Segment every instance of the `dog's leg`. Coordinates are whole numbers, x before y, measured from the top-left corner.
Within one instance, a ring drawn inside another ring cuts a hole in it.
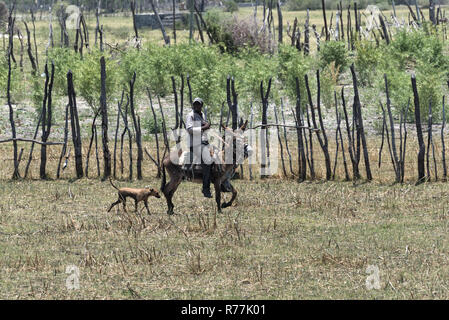
[[[146,208],[148,215],[151,215],[149,209],[147,200],[144,200],[144,204]]]
[[[135,200],[135,212],[138,212],[138,200],[137,199],[133,199]]]
[[[107,212],[110,212],[114,206],[120,203],[121,202],[120,199],[116,201],[117,202],[112,203]]]
[[[126,206],[126,197],[123,197],[121,203],[122,201],[124,211],[127,213]]]

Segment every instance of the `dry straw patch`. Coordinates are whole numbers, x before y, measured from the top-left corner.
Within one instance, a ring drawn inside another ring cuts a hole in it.
[[[46,299],[89,298],[96,299],[121,298],[144,299],[231,298],[247,299],[262,298],[284,299],[291,298],[449,298],[448,242],[447,238],[449,215],[448,185],[442,182],[414,186],[371,183],[333,182],[308,182],[300,184],[292,180],[273,179],[234,182],[239,194],[236,204],[217,215],[214,201],[202,198],[199,185],[184,183],[175,196],[176,216],[167,217],[165,199],[152,199],[150,203],[151,217],[140,207],[140,213],[135,214],[130,204],[128,215],[120,208],[107,213],[107,206],[117,198],[109,183],[97,180],[17,181],[1,180],[0,221],[0,278],[0,297],[5,298],[41,298]],[[65,285],[65,267],[72,264],[80,268],[80,291],[67,291]],[[365,286],[367,265],[377,265],[380,270],[381,289],[368,291]],[[159,186],[159,179],[146,178],[142,181],[118,181],[120,185],[140,186],[144,185]],[[146,161],[145,177],[155,176],[155,170]],[[3,165],[1,175],[6,177],[12,169]]]

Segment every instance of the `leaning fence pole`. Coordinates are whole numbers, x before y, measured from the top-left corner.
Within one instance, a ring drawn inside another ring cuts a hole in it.
[[[160,99],[159,94],[157,97],[160,111],[162,119],[162,128],[164,140],[164,144],[167,150],[168,149],[169,151],[169,145],[167,133],[167,129],[166,122],[164,114],[162,105]]]
[[[135,13],[136,15],[135,8],[135,0],[131,0],[130,2],[131,14],[132,12],[133,27],[135,35],[136,43],[138,43],[139,35],[138,36],[138,31],[135,19]],[[139,46],[136,47],[139,49]]]
[[[310,176],[311,180],[315,180],[316,174],[315,175],[315,170],[313,152],[313,131],[309,129],[309,135],[308,144],[307,141],[307,136],[304,128],[304,139],[305,141],[307,158],[309,166],[310,172]],[[306,111],[307,120],[307,124],[310,129],[312,126],[310,121],[310,117],[309,112],[310,106],[306,104],[305,113]]]
[[[253,128],[254,116],[253,108],[253,104],[251,101],[250,108],[250,128]],[[249,176],[250,180],[253,180],[252,169],[252,165],[250,160],[248,165],[249,171]],[[251,130],[249,141],[251,147],[253,144],[253,133]],[[220,129],[221,131],[222,123],[222,114],[221,112],[220,121]],[[222,108],[224,104],[223,102],[222,106]]]
[[[11,126],[12,131],[13,145],[14,172],[12,178],[16,179],[20,178],[18,162],[18,148],[16,138],[16,130],[14,118],[14,114],[11,99],[11,81],[12,73],[11,62],[13,51],[13,47],[14,23],[15,19],[11,17],[14,10],[14,4],[9,17],[8,29],[9,31],[9,38],[8,55],[7,53],[8,61],[8,65],[7,88],[7,99],[9,110],[9,118]]]
[[[328,181],[330,179],[331,171],[331,162],[328,147],[328,140],[326,132],[324,125],[321,109],[321,103],[320,99],[321,93],[321,87],[319,70],[318,69],[316,73],[317,81],[317,108],[319,120],[320,128],[320,132],[322,133],[323,137],[323,144],[322,146],[325,157],[326,165],[326,177]]]
[[[122,90],[122,93],[120,102],[118,104],[117,116],[116,125],[115,135],[114,142],[113,161],[113,176],[115,180],[117,178],[116,171],[117,160],[116,155],[117,157],[116,150],[117,152],[118,135],[120,124],[120,119],[121,107],[123,103],[124,99],[124,90]]]
[[[432,149],[432,154],[434,162],[435,179],[437,182],[438,178],[437,169],[435,155],[435,150],[434,146],[432,128],[433,130],[433,123],[432,104],[430,98],[429,100],[429,104],[428,125],[428,135],[427,156],[426,160],[427,164],[427,178],[430,182],[431,177],[430,168],[430,146]]]
[[[399,182],[401,182],[402,178],[402,166],[403,160],[404,162],[403,155],[404,155],[402,151],[403,149],[403,122],[405,121],[404,116],[404,111],[402,107],[400,114],[400,118],[399,135],[400,146],[399,147],[399,157],[398,168],[397,168],[399,176]]]
[[[319,73],[317,70],[317,107],[319,114],[320,122],[320,126],[322,131],[323,137],[321,137],[320,130],[318,130],[312,97],[307,74],[305,76],[305,83],[311,112],[311,116],[314,130],[319,143],[322,150],[325,158],[326,172],[326,180],[330,180],[332,173],[330,159],[328,151],[328,144],[327,137],[324,131],[324,127],[322,123],[321,111],[320,106],[320,86]]]
[[[345,152],[344,143],[341,127],[341,125],[339,125],[338,129],[340,141],[341,142],[342,152],[343,161],[345,173],[345,180],[349,182],[350,178],[347,163]],[[335,90],[334,93],[334,98],[336,102],[336,106],[337,104],[337,94]],[[342,117],[341,113],[339,115],[340,119],[340,123]]]
[[[387,76],[388,75],[384,74],[384,78],[386,94],[387,102],[387,108],[389,119],[390,124],[391,140],[391,144],[393,156],[394,164],[395,162],[395,167],[396,183],[400,183],[400,164],[399,164],[396,146],[396,145],[394,122],[391,109],[391,103],[389,93],[388,81]],[[402,144],[402,140],[401,138],[401,142]]]
[[[126,103],[124,109],[125,110],[123,113],[123,107],[119,110],[125,127],[121,135],[120,146],[120,169],[121,177],[123,177],[124,170],[124,166],[123,155],[124,145],[125,135],[129,129],[128,130],[127,120],[129,101],[129,97],[127,93],[126,98]]]
[[[54,80],[54,76],[55,68],[52,62],[52,66],[50,78],[50,82],[48,84],[48,70],[46,67],[46,77],[47,79],[45,88],[46,92],[47,99],[45,99],[43,108],[42,125],[42,142],[46,143],[50,134],[52,123],[52,92]],[[41,148],[40,179],[46,179],[47,177],[46,169],[47,157],[47,145],[42,143]]]
[[[287,174],[285,166],[283,150],[283,146],[280,132],[279,127],[278,117],[276,105],[274,105],[274,112],[276,124],[277,135],[280,148],[281,161],[283,173],[286,178],[287,176]]]
[[[444,135],[444,131],[446,123],[445,103],[445,96],[443,96],[443,101],[442,118],[443,116],[442,123],[441,132],[442,150],[442,154],[443,174],[443,178],[445,182],[447,179],[447,175],[446,156],[446,152]]]
[[[390,157],[395,174],[396,173],[398,169],[397,169],[395,160],[394,159],[393,152],[392,150],[390,137],[388,127],[386,120],[386,113],[382,103],[380,101],[381,110],[382,108],[383,118],[383,125],[386,135],[386,136]]]
[[[137,148],[137,179],[140,180],[142,179],[142,167],[143,155],[142,140],[141,129],[138,124],[136,113],[134,105],[134,87],[136,79],[136,73],[134,73],[132,78],[130,82],[129,81],[130,89],[130,109],[134,127],[135,132],[135,136]]]
[[[31,145],[29,156],[26,166],[24,176],[24,178],[27,178],[29,167],[31,163],[35,144],[36,143],[32,142]],[[33,136],[33,140],[36,140],[39,130],[42,119],[42,111],[41,109],[40,115],[38,119],[38,123],[37,123],[35,131]]]
[[[336,107],[336,111],[337,127],[335,133],[336,150],[335,155],[334,166],[332,174],[332,180],[335,180],[336,170],[338,162],[339,143],[338,133],[340,128],[341,120],[340,116],[338,112],[338,110]]]
[[[172,11],[173,17],[172,15],[173,23],[172,27],[173,29],[173,38],[175,45],[176,43],[176,0],[172,0]]]
[[[348,138],[348,149],[352,166],[353,175],[353,179],[356,180],[360,178],[359,167],[358,169],[358,164],[355,159],[352,136],[350,127],[349,123],[349,119],[347,111],[345,98],[344,95],[344,88],[342,88],[341,93],[342,103],[345,120],[346,127]]]
[[[285,126],[286,124],[285,118],[284,111],[283,99],[281,97],[281,114],[284,127],[283,130],[284,138],[286,146],[286,150],[289,158],[289,166],[291,174],[294,176],[294,174],[292,166],[292,158],[291,153],[289,147],[287,134],[287,130]]]
[[[99,114],[99,110],[95,115],[91,126],[91,136],[88,149],[87,151],[85,169],[85,174],[88,179],[89,173],[89,163],[90,155],[95,137],[96,133],[95,131],[96,129],[96,120]]]
[[[108,118],[107,107],[106,84],[106,65],[104,56],[102,56],[100,60],[101,70],[101,85],[100,106],[102,118],[101,126],[102,130],[102,138],[103,158],[104,172],[103,179],[107,179],[111,174],[111,155],[109,150],[108,141]]]
[[[357,110],[358,121],[361,139],[363,150],[365,165],[366,172],[367,176],[367,180],[370,181],[372,180],[372,176],[370,167],[368,151],[366,139],[364,130],[363,121],[361,110],[361,105],[358,91],[357,80],[354,67],[354,64],[351,65],[351,70],[353,82],[354,92],[354,104],[356,107],[358,111]]]
[[[411,79],[414,96],[414,102],[415,110],[414,112],[415,116],[415,120],[417,135],[419,147],[418,158],[418,180],[415,184],[419,184],[425,181],[425,165],[424,161],[425,155],[425,145],[423,137],[421,122],[420,106],[418,90],[417,89],[416,78],[415,74],[412,74]]]
[[[155,123],[155,128],[154,132],[156,145],[157,159],[157,168],[158,166],[157,178],[160,178],[161,176],[161,167],[160,160],[159,141],[158,135],[159,129],[157,119],[152,100],[151,95],[151,93],[148,87],[147,88],[147,94],[149,98],[150,102],[150,106],[152,111],[154,123]]]
[[[329,39],[329,32],[327,22],[326,13],[325,0],[322,0],[322,9],[324,22],[325,34],[326,38],[325,39],[327,42]]]
[[[410,104],[410,99],[409,97],[407,107],[404,114],[403,128],[404,130],[404,138],[403,147],[401,151],[402,153],[401,173],[401,183],[404,183],[405,173],[405,159],[407,142],[407,138],[408,134],[407,130],[406,121],[408,116],[408,112]]]
[[[296,81],[296,123],[297,129],[298,151],[298,157],[299,173],[300,171],[299,177],[299,181],[301,182],[306,180],[307,170],[307,163],[304,146],[303,133],[305,133],[301,127],[303,126],[302,118],[301,101],[301,94],[300,89],[299,80],[296,76],[295,83]],[[313,166],[311,166],[311,176],[314,177],[314,173]],[[305,141],[306,146],[308,141]],[[309,127],[310,129],[310,124]]]
[[[94,126],[95,144],[96,163],[97,167],[97,177],[100,177],[100,163],[99,158],[98,145],[98,141],[97,126]]]
[[[75,162],[77,178],[82,178],[83,176],[82,154],[82,150],[81,133],[78,114],[76,100],[76,94],[74,89],[73,80],[73,75],[71,71],[67,72],[68,94],[69,100],[72,134],[72,139],[74,147],[75,153]]]
[[[268,104],[268,99],[271,87],[272,79],[270,78],[268,82],[267,90],[268,91],[264,92],[263,85],[263,79],[261,82],[260,87],[260,91],[262,103],[262,128],[260,137],[261,139],[261,149],[262,147],[261,154],[262,158],[261,163],[261,176],[264,177],[268,175],[267,170],[267,164],[269,168],[270,154],[268,140],[268,127],[266,126],[268,122],[267,114],[268,108],[269,102]]]

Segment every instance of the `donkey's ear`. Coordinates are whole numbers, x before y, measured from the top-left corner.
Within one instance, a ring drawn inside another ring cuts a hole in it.
[[[248,123],[248,120],[246,120],[244,124],[240,127],[240,130],[245,131],[247,127]]]

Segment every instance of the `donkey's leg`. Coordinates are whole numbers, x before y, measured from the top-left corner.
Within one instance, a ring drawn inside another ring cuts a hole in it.
[[[226,208],[232,205],[232,204],[236,198],[237,196],[237,192],[234,187],[230,184],[231,188],[232,196],[229,202],[225,203],[223,203],[221,207],[224,208]]]
[[[214,184],[215,192],[215,197],[217,205],[218,212],[221,212],[221,207],[222,209],[221,202],[221,184],[219,182],[215,182]]]
[[[165,187],[163,191],[164,195],[166,198],[168,209],[167,213],[171,216],[174,212],[174,205],[172,201],[173,196],[182,180],[182,176],[181,178],[175,179],[172,178],[169,182]]]

